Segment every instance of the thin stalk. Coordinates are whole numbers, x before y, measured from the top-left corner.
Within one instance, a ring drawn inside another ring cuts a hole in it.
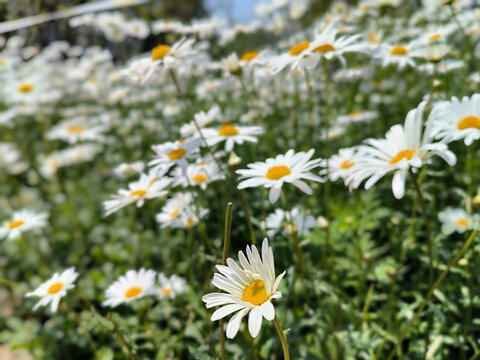
[[[226,209],[225,225],[224,234],[224,244],[222,258],[222,265],[225,265],[228,254],[230,243],[230,238],[232,218],[233,203],[229,202]],[[223,318],[219,320],[220,341],[221,349],[221,360],[226,360],[225,338],[224,327],[224,320]]]
[[[390,353],[387,360],[391,360],[404,340],[409,331],[416,322],[427,303],[432,297],[434,292],[441,284],[446,276],[461,257],[463,257],[472,244],[475,237],[477,233],[478,229],[475,229],[471,234],[461,249],[450,261],[445,269],[440,275],[430,289],[420,306],[415,313],[413,317],[407,325],[405,329],[400,336],[395,346]]]
[[[326,59],[323,59],[323,66],[325,81],[325,103],[324,126],[325,137],[324,140],[324,158],[326,161],[326,168],[327,176],[324,185],[323,202],[325,214],[327,221],[327,225],[325,229],[324,256],[324,265],[326,269],[328,277],[331,281],[331,270],[328,263],[328,256],[330,236],[330,224],[331,220],[330,207],[330,191],[329,168],[330,147],[329,140],[329,118],[331,114],[330,87],[330,82],[328,70],[328,63]]]
[[[479,350],[473,355],[472,356],[469,360],[474,360],[480,357],[480,350]]]
[[[280,325],[276,316],[275,317],[273,321],[274,324],[282,344],[282,347],[284,356],[284,360],[288,360],[290,359],[289,352],[288,344],[286,338],[286,337]]]
[[[297,258],[295,263],[299,274],[301,278],[304,270],[303,267],[305,263],[305,258],[299,242],[296,226],[293,221],[292,212],[292,208],[288,200],[288,197],[283,187],[282,189],[282,193],[285,205],[287,212],[287,220],[290,225],[290,235],[293,241],[294,249]],[[295,279],[297,274],[295,273]]]
[[[111,313],[108,313],[108,318],[112,324],[114,328],[117,340],[118,340],[122,348],[130,360],[140,360],[139,357],[132,353],[131,349],[129,345],[121,333],[116,323],[113,319]]]
[[[425,233],[427,242],[428,256],[429,260],[428,279],[429,287],[432,287],[434,274],[433,271],[433,250],[431,234],[430,225],[426,204],[426,203],[419,185],[418,180],[414,172],[410,169],[410,173],[420,205],[425,225]],[[428,317],[428,323],[425,341],[425,345],[424,358],[425,358],[428,348],[430,341],[430,334],[432,326],[432,318],[433,314],[429,312]]]

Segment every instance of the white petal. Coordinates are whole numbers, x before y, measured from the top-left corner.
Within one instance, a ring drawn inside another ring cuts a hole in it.
[[[241,322],[243,318],[249,310],[250,309],[243,309],[233,316],[230,320],[227,326],[226,333],[227,338],[232,339],[234,338],[240,328]]]
[[[212,315],[211,320],[214,321],[221,319],[236,311],[241,309],[245,307],[244,306],[239,304],[231,304],[222,307],[216,310]]]
[[[261,329],[262,321],[262,311],[260,307],[254,307],[250,312],[248,323],[249,332],[254,339],[259,333]]]
[[[274,319],[275,315],[275,309],[273,305],[270,301],[268,301],[263,304],[262,304],[260,308],[261,308],[263,317],[268,320],[271,321]]]
[[[392,188],[395,198],[400,199],[403,197],[404,193],[405,183],[405,179],[407,172],[406,170],[402,171],[398,171],[394,174],[392,184]]]

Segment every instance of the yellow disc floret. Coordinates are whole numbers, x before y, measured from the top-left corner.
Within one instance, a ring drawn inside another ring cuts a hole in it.
[[[266,174],[266,178],[272,180],[277,180],[283,177],[291,174],[291,171],[288,166],[282,165],[278,165],[269,168]]]
[[[151,55],[151,59],[154,61],[159,60],[163,58],[167,55],[168,55],[171,49],[170,46],[166,45],[157,45],[152,51]]]
[[[255,281],[245,288],[242,298],[242,300],[258,306],[265,302],[270,298],[267,294],[263,279]]]

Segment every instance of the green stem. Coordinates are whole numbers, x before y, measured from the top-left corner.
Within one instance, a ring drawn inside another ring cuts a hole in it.
[[[230,201],[227,205],[225,221],[224,238],[224,244],[222,258],[222,265],[225,265],[228,254],[230,243],[230,236],[231,230],[232,216],[233,206]],[[221,351],[221,360],[226,360],[225,338],[224,327],[224,319],[220,319],[219,322],[220,339]]]
[[[288,344],[286,338],[286,337],[280,325],[276,316],[275,317],[273,321],[274,324],[282,344],[282,347],[284,355],[284,360],[288,360],[290,359],[289,352]]]
[[[132,353],[131,349],[129,345],[121,333],[116,323],[113,319],[111,313],[108,313],[108,318],[112,324],[114,328],[117,340],[118,340],[122,348],[127,355],[130,360],[140,360],[139,357]]]
[[[286,193],[283,186],[282,188],[282,193],[285,204],[285,207],[287,211],[287,220],[290,226],[289,234],[293,241],[294,249],[297,258],[295,262],[296,266],[296,269],[302,278],[304,269],[303,269],[305,262],[305,258],[299,242],[297,229],[293,221],[292,212],[292,208],[290,204]],[[295,279],[296,277],[296,272],[295,273]]]
[[[425,225],[425,232],[427,243],[427,248],[429,261],[428,280],[429,287],[432,287],[434,274],[433,269],[433,250],[431,234],[430,225],[426,204],[425,200],[421,191],[418,180],[414,172],[410,169],[410,173],[420,205]],[[428,348],[430,340],[430,334],[432,326],[432,320],[433,313],[428,313],[428,323],[425,341],[425,345],[424,358],[425,358]]]
[[[434,284],[430,289],[420,306],[415,313],[413,317],[407,325],[405,329],[400,336],[395,346],[390,353],[387,360],[393,359],[397,350],[402,343],[409,331],[416,322],[427,303],[431,298],[435,290],[440,286],[444,279],[451,269],[457,262],[461,257],[463,257],[467,250],[470,248],[477,233],[478,229],[475,229],[465,243],[462,248],[452,259],[448,264],[444,271],[440,275],[437,279]]]

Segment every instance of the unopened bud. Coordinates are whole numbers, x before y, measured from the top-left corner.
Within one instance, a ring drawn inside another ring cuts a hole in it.
[[[229,157],[228,160],[228,166],[230,167],[234,167],[238,165],[242,162],[242,159],[233,152],[231,152]]]
[[[317,227],[320,229],[325,229],[327,228],[329,224],[326,218],[322,216],[319,216],[316,221]]]

